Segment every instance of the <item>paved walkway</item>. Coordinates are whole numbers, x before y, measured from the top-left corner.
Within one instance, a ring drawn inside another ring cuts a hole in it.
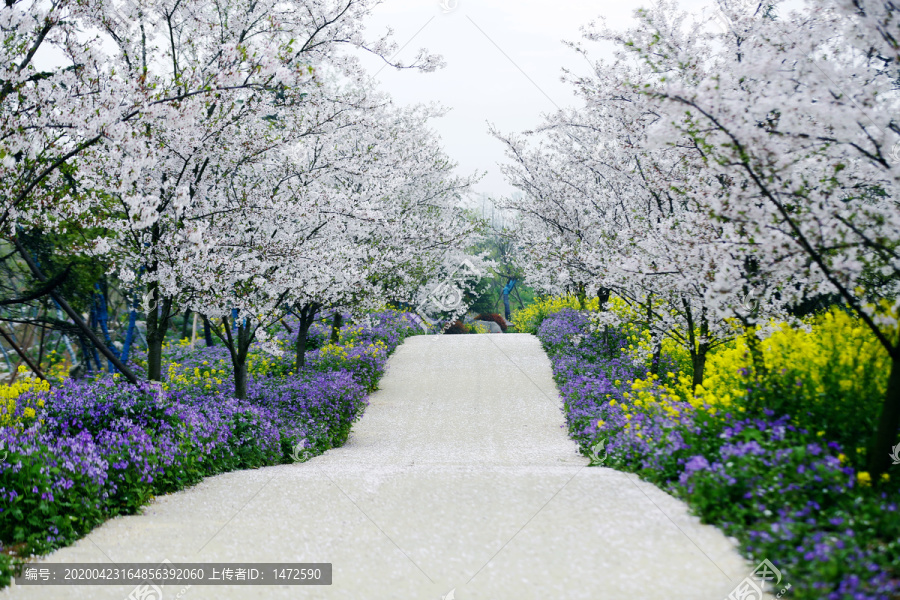
[[[142,515],[112,519],[81,541],[46,558],[52,562],[333,562],[334,584],[327,587],[164,587],[164,599],[277,598],[438,600],[443,597],[465,600],[671,599],[722,600],[751,569],[718,530],[698,523],[681,502],[628,474],[590,466],[567,437],[549,362],[535,337],[515,334],[409,338],[391,359],[388,373],[346,445],[305,463],[231,473],[207,479],[192,489],[154,500]],[[73,598],[124,599],[133,587],[22,587],[0,591],[0,598]]]

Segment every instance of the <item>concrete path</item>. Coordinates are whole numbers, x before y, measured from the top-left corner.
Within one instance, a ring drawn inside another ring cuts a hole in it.
[[[722,600],[752,569],[719,531],[688,515],[685,505],[633,476],[588,465],[568,438],[549,363],[535,337],[515,334],[424,337],[409,338],[391,359],[388,373],[346,445],[305,463],[232,473],[210,478],[191,489],[154,500],[142,515],[113,519],[71,547],[48,556],[45,562],[333,562],[333,585],[326,587],[163,587],[164,599],[283,598],[374,600],[637,599]],[[19,586],[0,592],[0,598],[126,598],[133,587],[33,587]]]

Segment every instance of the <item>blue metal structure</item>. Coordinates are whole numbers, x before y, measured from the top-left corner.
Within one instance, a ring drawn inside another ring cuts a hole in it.
[[[514,278],[509,280],[509,281],[502,291],[502,296],[504,305],[504,309],[505,313],[504,316],[506,321],[511,321],[511,312],[509,300],[509,295],[517,283],[517,279]]]
[[[127,364],[136,327],[137,314],[136,309],[137,302],[135,300],[129,312],[129,320],[120,360],[125,364]]]

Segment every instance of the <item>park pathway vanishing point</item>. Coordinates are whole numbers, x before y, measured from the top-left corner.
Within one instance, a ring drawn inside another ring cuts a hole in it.
[[[689,515],[685,505],[634,476],[605,468],[590,467],[567,436],[549,362],[535,337],[521,334],[419,336],[407,340],[390,360],[388,372],[346,445],[304,463],[230,473],[210,478],[191,489],[154,500],[141,515],[112,519],[73,546],[49,555],[49,562],[333,562],[333,585],[326,587],[164,587],[164,600],[306,598],[361,600],[439,600],[444,597],[460,600],[632,600],[722,600],[752,570],[722,533]],[[124,600],[133,587],[14,586],[0,593],[0,598],[68,599],[85,598]]]

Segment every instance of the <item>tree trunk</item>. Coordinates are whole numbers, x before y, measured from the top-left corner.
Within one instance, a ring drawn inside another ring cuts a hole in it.
[[[651,372],[654,375],[658,376],[659,372],[661,357],[661,343],[657,343],[654,348],[654,352],[652,361]]]
[[[524,310],[525,306],[516,287],[515,288],[514,286],[513,291],[520,306],[520,309]]]
[[[598,302],[598,310],[602,310],[604,305],[608,302],[611,294],[611,289],[600,287],[597,292]]]
[[[235,398],[242,400],[247,400],[247,394],[248,375],[247,368],[247,350],[242,342],[244,331],[238,333],[238,346],[237,351],[231,352],[234,374]]]
[[[229,323],[229,317],[221,316],[221,325],[214,325],[205,318],[205,321],[228,349],[233,367],[234,397],[244,401],[247,397],[248,380],[247,359],[250,346],[259,325],[253,325],[252,320],[244,319],[244,323],[238,326],[233,325],[238,322],[237,316],[233,317],[233,323]]]
[[[765,358],[761,348],[760,340],[756,334],[756,327],[745,327],[745,335],[753,364],[754,376],[758,381],[767,375],[767,368],[765,362]]]
[[[893,462],[892,455],[895,455],[893,448],[897,444],[898,432],[900,428],[900,350],[895,350],[891,357],[892,361],[887,390],[876,433],[868,457],[868,470],[874,483],[879,483],[882,474],[887,472]]]
[[[342,326],[343,322],[343,317],[340,312],[336,311],[333,316],[331,335],[331,343],[336,344],[339,342],[340,334],[340,330]]]
[[[694,314],[690,303],[687,298],[682,298],[682,304],[684,308],[689,346],[693,370],[692,387],[695,394],[697,387],[701,385],[703,380],[706,357],[709,350],[709,343],[707,339],[709,327],[708,321],[706,316],[707,312],[705,307],[701,309],[700,313],[699,340],[697,338],[695,330]]]
[[[184,315],[183,323],[182,324],[180,340],[183,339],[188,338],[189,318],[191,314],[191,310],[186,308]]]
[[[204,329],[204,336],[206,347],[212,347],[214,344],[210,323],[206,316],[203,317]]]
[[[190,340],[190,347],[192,351],[195,347],[195,343],[197,338],[197,329],[198,317],[197,313],[193,313],[192,328]]]
[[[242,400],[246,400],[247,396],[247,371],[246,356],[243,361],[237,361],[234,365],[235,398]]]
[[[656,343],[655,342],[651,366],[651,374],[658,375],[659,371],[659,364],[661,357],[661,341]],[[653,317],[652,304],[652,296],[648,294],[647,303],[647,325],[648,331],[652,331],[652,321]],[[651,340],[652,338],[652,332],[651,334]]]
[[[307,339],[308,326],[304,326],[302,322],[299,326],[295,346],[296,357],[295,362],[295,373],[298,373],[305,365],[305,358]]]
[[[146,307],[147,313],[146,323],[148,351],[148,379],[152,381],[161,381],[162,348],[168,323],[168,309],[172,304],[165,305],[160,293],[159,282],[151,280],[148,285],[149,303]],[[151,245],[155,248],[160,238],[160,226],[158,222],[150,227]],[[148,266],[147,271],[151,276],[155,274],[158,268],[158,263],[154,262]]]
[[[234,324],[239,320],[233,316],[233,323],[229,324],[227,317],[222,317],[222,323],[225,336],[222,340],[228,348],[232,362],[233,369],[234,391],[235,398],[246,401],[247,397],[248,380],[247,361],[248,351],[256,328],[249,323],[242,323],[235,328]]]
[[[585,289],[583,285],[579,285],[576,291],[576,295],[579,305],[579,310],[586,310],[587,308],[586,293]]]
[[[167,327],[169,314],[172,302],[169,298],[163,299],[161,308],[154,305],[158,302],[158,289],[155,283],[151,285],[151,294],[154,300],[153,305],[148,312],[146,321],[148,350],[148,379],[154,381],[162,381],[162,348]]]
[[[313,322],[319,305],[315,303],[310,303],[305,305],[296,313],[299,318],[298,331],[295,346],[296,355],[295,366],[295,372],[299,373],[301,369],[305,366],[305,356],[307,344],[307,333]]]
[[[693,373],[692,386],[695,394],[698,386],[702,384],[704,376],[705,361],[706,361],[708,349],[706,343],[700,343],[697,349],[691,352],[691,358],[693,369]]]
[[[148,334],[147,338],[148,346],[148,368],[147,375],[149,380],[154,381],[161,381],[162,361],[162,344],[164,336],[157,331],[150,333],[148,328]]]
[[[509,293],[503,294],[504,313],[504,317],[507,322],[511,320],[511,309],[509,299]]]

